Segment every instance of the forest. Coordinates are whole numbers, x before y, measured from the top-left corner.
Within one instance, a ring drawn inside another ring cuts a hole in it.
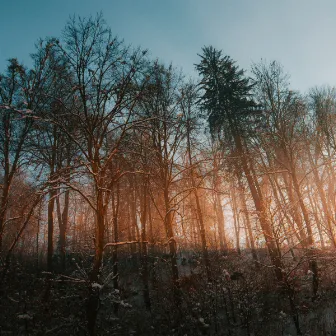
[[[289,75],[278,61],[258,61],[245,71],[230,56],[212,46],[201,46],[195,68],[198,78],[189,78],[175,65],[163,64],[146,49],[129,45],[113,34],[101,15],[86,18],[74,17],[69,20],[59,38],[41,38],[32,49],[30,69],[15,59],[10,59],[0,77],[0,335],[226,335],[230,336],[285,335],[336,335],[336,163],[336,90],[333,86],[313,87],[307,93],[291,90]]]

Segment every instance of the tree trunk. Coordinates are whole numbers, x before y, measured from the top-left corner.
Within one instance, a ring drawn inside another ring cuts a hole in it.
[[[13,175],[13,169],[10,173],[10,139],[11,135],[10,128],[10,114],[5,112],[2,120],[4,129],[3,155],[4,169],[2,192],[0,206],[0,257],[2,252],[3,246],[3,236],[4,226],[6,218],[6,214],[8,202],[10,186]]]
[[[307,152],[308,154],[309,160],[312,167],[314,179],[314,181],[316,185],[323,209],[325,219],[326,219],[329,236],[330,241],[333,248],[335,249],[336,247],[336,242],[333,230],[333,218],[332,218],[329,206],[328,206],[326,197],[322,182],[319,175],[316,165],[313,161],[313,159],[310,151],[309,148]]]
[[[277,246],[272,230],[271,225],[267,217],[266,211],[261,193],[257,191],[259,190],[258,182],[253,176],[247,160],[246,154],[244,151],[240,135],[236,134],[234,138],[236,146],[242,165],[252,196],[258,216],[261,227],[266,243],[271,260],[271,261],[274,266],[275,274],[278,281],[283,282],[283,277],[281,257],[278,251]]]
[[[242,209],[244,213],[246,226],[247,228],[250,245],[253,259],[255,262],[255,266],[259,266],[257,253],[255,248],[255,244],[251,225],[250,218],[247,208],[245,195],[244,192],[244,188],[240,176],[238,179],[239,187],[239,191],[240,201],[243,209]]]
[[[0,255],[1,255],[3,247],[3,240],[4,224],[6,219],[7,201],[8,203],[9,187],[8,178],[5,173],[4,179],[4,183],[2,191],[1,203],[0,208]]]
[[[52,272],[53,270],[53,250],[54,248],[53,243],[54,223],[54,211],[55,197],[57,193],[57,191],[52,189],[49,191],[48,210],[47,208],[48,214],[48,240],[47,261],[47,268],[48,272]]]
[[[151,305],[149,289],[149,277],[148,262],[147,233],[146,226],[147,220],[148,202],[147,177],[143,179],[143,191],[140,202],[141,208],[141,214],[140,218],[141,226],[141,272],[144,289],[143,291],[144,297],[144,301],[146,309],[149,310],[151,309]]]
[[[282,175],[286,187],[288,199],[289,200],[290,212],[294,222],[297,225],[298,229],[298,233],[300,237],[299,241],[302,247],[303,246],[304,248],[307,237],[302,221],[300,214],[298,211],[298,198],[294,196],[292,182],[292,178],[288,178],[288,172],[284,172]]]
[[[291,171],[293,179],[293,183],[295,191],[296,191],[299,202],[306,226],[308,235],[307,239],[307,243],[308,253],[310,260],[310,268],[313,274],[313,281],[312,285],[313,295],[313,299],[315,299],[317,294],[319,283],[319,278],[317,262],[312,249],[314,242],[313,234],[308,212],[304,203],[302,194],[301,193],[295,170],[292,168],[295,168],[291,165]]]
[[[61,212],[60,196],[57,196],[56,199],[57,210],[59,229],[59,247],[58,245],[61,262],[61,268],[64,272],[65,268],[66,256],[66,233],[68,224],[68,220],[69,198],[69,191],[68,189],[65,193],[64,198],[64,203],[63,212]]]
[[[237,203],[234,185],[235,184],[231,183],[231,206],[233,214],[233,218],[235,233],[236,243],[236,247],[238,255],[241,255],[240,244],[240,229],[239,216]]]
[[[171,263],[172,279],[173,291],[174,301],[176,305],[180,305],[181,302],[180,291],[179,274],[177,262],[177,248],[173,228],[173,212],[174,210],[171,205],[169,199],[169,194],[167,189],[165,187],[164,194],[165,210],[166,212],[164,221],[166,230],[169,248]]]
[[[112,201],[113,223],[113,239],[114,243],[118,243],[119,239],[118,217],[119,209],[119,186],[117,183],[117,194],[115,198],[115,192],[112,192]],[[118,251],[118,246],[116,245],[114,246],[113,247],[112,255],[113,273],[113,286],[115,290],[119,290],[119,282]],[[119,304],[118,303],[114,303],[114,311],[115,315],[118,315],[119,308]],[[130,244],[133,245],[135,244]]]
[[[195,180],[193,162],[192,160],[190,132],[190,125],[188,121],[187,134],[187,138],[188,152],[190,172],[190,176],[194,195],[196,203],[196,208],[197,214],[200,230],[202,249],[203,258],[206,270],[207,276],[210,282],[212,277],[211,274],[210,263],[209,259],[207,243],[206,238],[205,228],[203,214],[200,203],[198,191],[198,187]]]
[[[221,251],[223,251],[227,250],[227,243],[225,231],[224,218],[222,207],[221,198],[219,192],[219,187],[218,166],[216,154],[215,152],[213,161],[214,165],[214,202],[215,210],[217,221],[218,230],[220,246]]]
[[[311,193],[313,191],[309,190],[308,195],[310,203],[311,208],[313,212],[316,224],[317,227],[321,245],[321,247],[324,251],[325,250],[325,246],[323,234],[322,227],[321,229],[320,217],[319,217],[317,212],[319,207],[318,206],[316,200],[312,198]]]
[[[60,228],[60,243],[61,261],[62,269],[65,270],[66,266],[66,236],[68,228],[69,214],[70,189],[65,192],[64,199],[64,206],[62,214],[62,228]]]
[[[130,189],[131,191],[130,196],[131,216],[131,231],[132,241],[137,240],[136,237],[137,227],[136,202],[136,187],[134,181],[134,176],[130,176]],[[132,261],[135,263],[137,258],[136,244],[131,244]]]
[[[150,254],[152,254],[153,256],[154,251],[154,247],[155,239],[154,241],[153,223],[153,217],[151,205],[151,199],[148,199],[148,210],[149,228],[149,236],[150,250]]]
[[[87,306],[87,316],[89,336],[95,335],[95,328],[99,305],[99,292],[98,288],[94,287],[93,284],[98,282],[98,278],[100,270],[102,263],[104,243],[105,219],[104,199],[103,194],[102,188],[99,184],[96,187],[96,226],[95,249],[95,253],[93,265],[92,269],[89,275],[89,282]]]

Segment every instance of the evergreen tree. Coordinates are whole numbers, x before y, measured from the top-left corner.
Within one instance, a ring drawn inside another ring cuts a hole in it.
[[[282,266],[281,259],[273,232],[271,223],[268,218],[258,179],[255,173],[252,160],[250,159],[249,150],[247,143],[247,136],[253,122],[259,116],[258,105],[252,100],[252,91],[253,85],[248,78],[244,77],[244,71],[238,68],[233,60],[228,56],[222,56],[222,52],[210,46],[202,49],[201,61],[196,67],[201,77],[200,87],[203,93],[200,99],[200,104],[207,115],[210,128],[212,135],[224,141],[226,145],[231,147],[232,155],[234,152],[236,170],[244,172],[246,178],[250,189],[271,260],[274,267],[276,276],[279,281],[283,280]]]

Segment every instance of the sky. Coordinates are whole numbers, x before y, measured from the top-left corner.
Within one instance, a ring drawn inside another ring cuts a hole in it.
[[[38,39],[50,36],[60,37],[63,29],[70,16],[74,14],[87,17],[101,11],[113,34],[124,39],[126,43],[148,49],[152,58],[158,58],[168,64],[172,62],[175,67],[181,68],[187,76],[196,76],[194,66],[199,60],[198,54],[204,45],[213,45],[235,60],[240,67],[248,70],[252,63],[264,59],[268,61],[278,60],[291,77],[291,88],[305,92],[313,86],[329,85],[336,86],[336,1],[332,0],[94,0],[0,0],[0,72],[4,72],[8,58],[16,57],[26,65],[30,65],[30,53],[34,52],[34,45]]]

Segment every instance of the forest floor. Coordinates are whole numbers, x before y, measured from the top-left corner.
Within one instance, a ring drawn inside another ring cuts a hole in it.
[[[181,254],[179,260],[181,306],[174,305],[170,277],[170,264],[165,255],[158,255],[150,259],[150,288],[151,310],[146,310],[143,298],[143,284],[138,260],[125,257],[120,257],[119,268],[119,290],[114,290],[112,283],[104,282],[112,268],[107,257],[99,284],[95,285],[99,291],[100,302],[97,323],[97,335],[226,335],[231,336],[294,335],[298,334],[293,317],[296,312],[302,336],[336,335],[336,275],[332,252],[321,252],[318,259],[320,280],[318,297],[313,300],[311,292],[311,280],[303,257],[299,261],[287,260],[287,269],[291,271],[290,284],[294,291],[295,310],[290,306],[288,296],[274,279],[273,272],[266,266],[267,260],[263,253],[259,253],[261,267],[256,268],[250,254],[244,251],[240,256],[233,252],[225,256],[215,253],[211,254],[213,280],[209,282],[206,278],[199,257],[190,253]],[[85,278],[90,267],[71,259],[66,272],[49,274],[40,269],[38,271],[29,264],[17,261],[13,264],[1,289],[0,306],[0,335],[87,335],[86,320],[86,301],[88,293],[88,284]],[[234,280],[228,278],[228,274],[239,274]]]

